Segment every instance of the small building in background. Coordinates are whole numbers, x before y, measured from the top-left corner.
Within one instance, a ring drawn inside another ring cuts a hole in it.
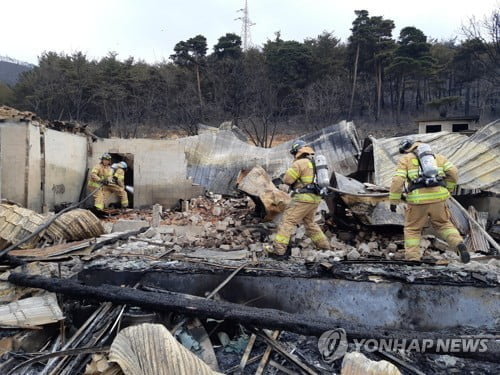
[[[479,116],[466,116],[462,117],[443,117],[432,119],[427,119],[417,120],[418,130],[419,128],[419,134],[434,133],[443,131],[450,132],[457,132],[461,133],[470,134],[474,133],[478,124],[479,120]]]

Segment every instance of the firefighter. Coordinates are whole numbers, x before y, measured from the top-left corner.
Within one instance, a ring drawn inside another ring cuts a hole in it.
[[[321,200],[318,190],[314,184],[315,174],[315,170],[313,162],[314,150],[303,141],[299,140],[292,145],[290,152],[294,157],[294,161],[292,165],[286,172],[283,178],[283,182],[292,187],[292,200],[285,210],[281,222],[278,227],[273,246],[269,246],[265,249],[267,253],[273,257],[282,258],[286,258],[290,237],[294,231],[297,225],[303,222],[308,236],[318,249],[330,249],[329,241],[319,226],[315,223],[314,219],[317,208]]]
[[[112,182],[111,184],[107,185],[107,189],[109,189],[111,193],[116,193],[120,199],[121,207],[123,208],[127,208],[129,203],[127,193],[125,190],[125,185],[124,181],[125,175],[125,171],[128,167],[126,161],[122,161],[112,165],[112,170],[114,170]]]
[[[422,256],[420,246],[421,232],[428,219],[443,239],[453,248],[457,250],[463,263],[469,262],[470,256],[462,238],[450,219],[450,212],[446,202],[455,186],[458,179],[458,169],[441,154],[433,154],[437,168],[437,177],[429,182],[422,178],[422,162],[417,155],[417,149],[421,142],[404,139],[399,146],[399,152],[403,155],[399,161],[392,179],[389,197],[390,201],[390,210],[396,213],[396,206],[401,202],[404,186],[408,182],[406,198],[407,206],[405,214],[404,233],[405,259],[413,261],[420,261]]]
[[[111,155],[108,153],[104,153],[100,159],[100,163],[92,168],[88,183],[87,185],[89,189],[96,190],[94,194],[94,210],[99,215],[104,215],[104,204],[108,196],[112,193],[118,193],[122,202],[128,204],[128,199],[125,190],[122,188],[124,195],[119,193],[115,186],[117,186],[113,178],[114,171],[111,167]]]

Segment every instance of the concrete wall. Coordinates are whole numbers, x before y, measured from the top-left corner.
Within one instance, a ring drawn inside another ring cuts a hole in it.
[[[35,211],[40,212],[53,209],[55,204],[66,202],[76,202],[80,195],[86,169],[87,144],[86,137],[47,129],[41,134],[39,126],[23,122],[0,123],[0,131],[1,197],[17,202],[26,207]]]
[[[6,122],[0,124],[0,149],[1,171],[1,197],[7,199],[14,201],[28,208],[39,212],[41,208],[41,195],[40,186],[41,182],[40,161],[40,135],[39,128],[24,122]]]
[[[134,173],[134,208],[149,207],[157,202],[165,207],[172,207],[181,199],[188,199],[203,193],[203,188],[199,186],[193,186],[191,180],[187,179],[187,163],[183,147],[176,141],[140,139],[101,139],[91,144],[91,154],[88,159],[90,168],[99,162],[100,156],[106,152],[114,154],[132,154],[134,158],[134,164],[126,173]]]
[[[1,175],[2,185],[2,198],[15,201],[23,205],[27,205],[27,197],[25,193],[25,172],[27,164],[27,143],[28,125],[25,123],[7,123],[0,123],[0,158],[2,165]]]
[[[87,158],[87,138],[84,136],[47,129],[44,136],[45,150],[45,182],[44,187],[45,201],[45,205],[50,209],[63,202],[78,202],[82,187],[86,184],[85,177]]]

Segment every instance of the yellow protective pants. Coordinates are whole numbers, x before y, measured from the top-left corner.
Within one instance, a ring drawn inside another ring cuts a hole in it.
[[[405,216],[404,232],[405,258],[408,260],[420,260],[422,255],[420,248],[421,233],[429,218],[431,224],[438,233],[438,235],[448,243],[450,247],[456,248],[459,243],[464,242],[458,231],[452,223],[450,217],[451,217],[449,209],[445,201],[440,202],[424,204],[408,204]]]
[[[113,184],[108,185],[103,185],[94,195],[94,206],[99,210],[104,210],[104,205],[107,199],[111,194],[115,194],[119,197],[121,205],[124,208],[128,207],[128,198],[127,193],[124,188]]]
[[[273,249],[276,254],[281,255],[285,254],[291,236],[297,225],[303,222],[306,230],[306,235],[312,240],[316,247],[323,249],[330,249],[329,242],[319,226],[315,223],[314,219],[317,208],[319,204],[294,201],[292,200],[288,205],[284,212],[280,225],[278,227],[274,242],[273,243]]]

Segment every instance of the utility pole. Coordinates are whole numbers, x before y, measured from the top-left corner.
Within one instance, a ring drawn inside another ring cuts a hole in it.
[[[243,9],[239,9],[238,12],[243,12],[243,16],[241,17],[236,18],[235,20],[241,20],[242,22],[241,35],[243,46],[243,51],[247,51],[252,45],[251,37],[250,28],[256,24],[252,23],[249,17],[248,6],[248,2],[249,1],[245,0],[245,6]]]

